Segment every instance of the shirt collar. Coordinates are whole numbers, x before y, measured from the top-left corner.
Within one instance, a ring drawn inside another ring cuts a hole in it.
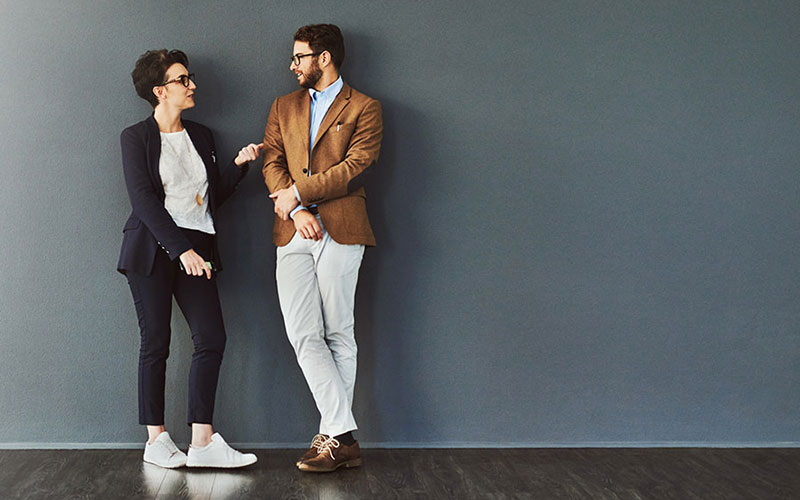
[[[309,94],[314,101],[317,101],[321,98],[327,98],[335,96],[339,93],[343,86],[343,81],[341,75],[340,75],[337,80],[326,88],[321,91],[318,91],[312,88],[309,88]]]

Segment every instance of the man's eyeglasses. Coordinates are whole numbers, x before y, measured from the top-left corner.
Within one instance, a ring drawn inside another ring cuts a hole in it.
[[[316,53],[300,54],[296,54],[292,56],[291,61],[294,65],[299,66],[301,63],[301,58],[309,56],[316,56],[321,54],[323,52],[314,52]]]
[[[164,82],[158,86],[163,86],[167,85],[171,83],[180,82],[184,87],[188,88],[190,84],[190,81],[193,82],[195,77],[194,73],[190,73],[187,75],[181,75],[171,80]]]

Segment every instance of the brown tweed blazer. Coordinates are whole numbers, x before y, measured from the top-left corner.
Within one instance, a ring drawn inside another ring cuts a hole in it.
[[[306,88],[278,98],[272,104],[265,130],[263,175],[270,193],[295,184],[303,206],[317,204],[320,217],[325,228],[334,240],[342,244],[360,244],[375,246],[375,239],[367,215],[364,184],[366,174],[372,171],[378,158],[382,136],[382,111],[379,102],[351,88],[345,83],[321,123],[313,146],[309,146],[310,108],[310,97]],[[292,219],[285,221],[275,216],[272,241],[278,246],[285,246],[296,233]]]

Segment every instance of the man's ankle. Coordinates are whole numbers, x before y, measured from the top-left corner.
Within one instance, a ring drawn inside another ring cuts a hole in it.
[[[348,446],[352,446],[355,442],[355,440],[352,434],[352,430],[345,433],[334,437],[334,438],[342,444]]]

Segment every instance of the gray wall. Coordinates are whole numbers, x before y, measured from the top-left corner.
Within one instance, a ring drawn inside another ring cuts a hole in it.
[[[0,205],[0,443],[6,447],[67,443],[139,443],[145,438],[136,416],[137,323],[127,284],[114,270],[124,221],[130,210],[121,172],[118,132],[149,114],[149,106],[135,95],[128,75],[138,55],[151,47],[187,50],[199,89],[196,108],[185,115],[214,128],[220,153],[260,140],[271,99],[296,88],[288,67],[293,30],[309,22],[337,22],[347,37],[346,81],[384,103],[385,137],[377,175],[368,187],[370,213],[380,245],[365,255],[356,303],[360,361],[355,408],[362,442],[398,445],[765,444],[800,442],[800,285],[798,207],[800,136],[800,5],[796,2],[355,2],[102,2],[0,2],[1,172]],[[275,291],[271,207],[257,167],[219,217],[221,250],[227,266],[219,280],[229,339],[218,398],[216,427],[232,442],[280,445],[304,443],[316,429],[316,410],[284,334]],[[191,341],[182,316],[174,314],[167,423],[179,441],[186,441],[185,396]]]

